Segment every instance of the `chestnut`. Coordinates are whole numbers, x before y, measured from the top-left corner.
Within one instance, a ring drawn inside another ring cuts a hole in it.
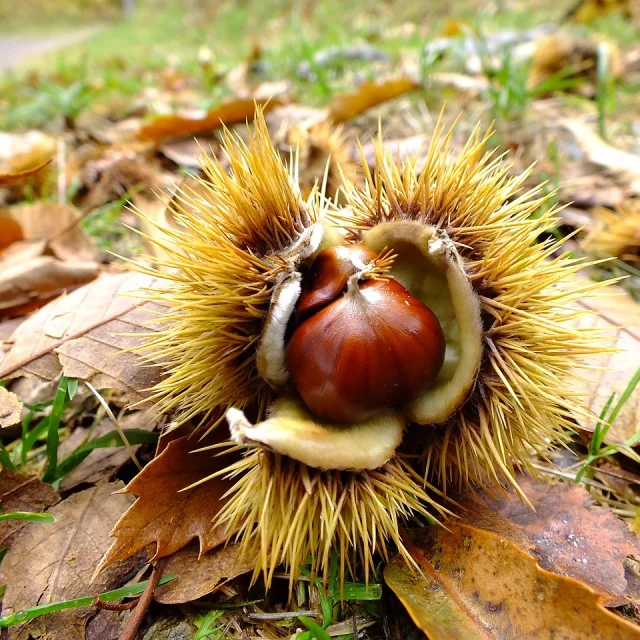
[[[346,247],[336,247],[320,252],[305,279],[296,314],[299,323],[295,328],[287,346],[287,363],[292,382],[309,410],[316,416],[338,422],[356,422],[364,420],[380,411],[411,400],[435,379],[444,361],[445,339],[438,319],[429,308],[394,279],[366,279],[366,264],[376,258],[376,254],[360,244]]]

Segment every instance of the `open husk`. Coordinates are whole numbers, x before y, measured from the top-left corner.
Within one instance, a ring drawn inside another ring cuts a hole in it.
[[[372,170],[363,159],[364,185],[346,183],[346,209],[337,211],[316,194],[304,199],[273,147],[260,114],[248,144],[228,136],[225,143],[231,166],[229,174],[213,159],[204,162],[206,196],[183,193],[174,214],[185,232],[172,228],[166,248],[169,287],[148,294],[170,308],[144,348],[148,358],[166,362],[166,376],[154,390],[161,411],[176,410],[178,424],[197,416],[212,426],[229,414],[234,440],[231,445],[245,454],[221,473],[235,482],[215,523],[229,528],[246,553],[258,552],[255,575],[263,571],[268,583],[281,562],[294,572],[309,557],[312,572],[328,571],[331,549],[336,548],[347,565],[339,568],[342,576],[360,561],[371,571],[375,552],[386,558],[389,545],[396,545],[411,563],[398,532],[404,520],[415,514],[443,513],[441,502],[451,485],[515,484],[516,472],[529,466],[532,450],[544,456],[552,444],[564,441],[577,416],[587,413],[581,398],[568,390],[567,379],[588,355],[605,351],[596,331],[568,324],[580,314],[572,304],[603,284],[571,278],[586,263],[561,254],[562,243],[546,233],[558,224],[554,208],[539,209],[546,199],[538,189],[521,192],[526,175],[511,177],[510,167],[484,150],[488,137],[474,133],[459,155],[450,151],[451,134],[438,125],[425,159],[408,159],[400,167],[379,142]],[[446,362],[435,385],[406,406],[390,409],[388,422],[343,426],[341,433],[306,414],[289,388],[283,357],[270,360],[272,352],[282,353],[287,337],[287,324],[299,294],[299,273],[323,244],[361,242],[378,251],[387,246],[398,255],[390,273],[438,314],[448,343]],[[324,225],[321,241],[298,251],[317,223]]]

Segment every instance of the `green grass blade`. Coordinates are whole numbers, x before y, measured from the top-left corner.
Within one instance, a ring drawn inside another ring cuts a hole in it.
[[[89,606],[93,603],[93,596],[88,596],[69,600],[41,605],[25,610],[16,612],[7,616],[0,617],[0,628],[5,628],[32,620],[43,615],[66,609]],[[141,594],[147,586],[148,580],[143,582],[103,593],[98,596],[104,602],[110,602],[122,598]],[[168,574],[159,580],[159,585],[165,584],[176,578],[177,574]]]
[[[73,398],[77,391],[78,387],[78,379],[73,378],[69,378],[67,384],[67,388],[68,396],[70,400],[73,399]]]
[[[9,454],[1,440],[0,441],[0,465],[4,468],[15,471],[15,466],[11,459]]]
[[[220,631],[215,626],[216,621],[221,617],[224,612],[221,610],[211,610],[197,622],[198,628],[194,640],[216,640],[220,637],[217,632]]]
[[[589,453],[592,455],[597,455],[611,426],[611,422],[607,421],[606,417],[615,398],[615,393],[612,393],[602,410],[600,414],[589,445]]]
[[[46,450],[47,452],[47,466],[43,478],[43,482],[53,482],[56,478],[57,458],[59,442],[59,437],[58,430],[61,418],[66,406],[68,387],[68,379],[62,375],[54,400],[49,419]]]
[[[83,444],[78,447],[66,458],[58,464],[56,472],[56,479],[60,479],[75,469],[93,450],[101,448],[126,446],[121,435],[118,431],[114,430],[104,435]],[[157,441],[159,434],[139,429],[128,429],[123,431],[129,444],[134,445],[152,443]]]
[[[47,416],[39,421],[34,428],[27,432],[22,441],[22,452],[24,456],[25,464],[26,462],[28,453],[33,447],[39,438],[40,440],[48,430],[50,416]]]
[[[4,514],[0,514],[0,521],[9,520],[23,520],[32,522],[47,523],[53,523],[56,521],[53,515],[46,513],[22,512],[12,512]]]
[[[371,601],[376,600],[380,600],[382,596],[382,585],[380,584],[371,583],[368,585],[357,583],[347,583],[344,585],[343,598],[345,601],[360,600],[366,600]]]
[[[640,382],[640,367],[639,367],[627,385],[614,409],[609,417],[608,421],[611,425],[615,420],[637,386]]]
[[[305,616],[299,616],[298,620],[304,624],[311,633],[311,638],[315,638],[317,640],[331,640],[329,634],[318,624],[316,622]]]

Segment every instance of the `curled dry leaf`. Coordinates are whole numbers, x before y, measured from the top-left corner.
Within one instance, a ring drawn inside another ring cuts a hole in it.
[[[27,178],[35,175],[48,166],[51,160],[48,161],[31,169],[17,173],[9,174],[0,174],[0,187],[3,187],[15,184]]]
[[[18,398],[16,394],[9,391],[5,387],[0,387],[0,428],[11,426],[18,423],[20,419],[22,407],[22,403]]]
[[[199,137],[197,138],[187,138],[167,141],[162,144],[159,150],[164,156],[179,166],[200,169],[200,159],[204,150],[210,154],[216,156],[220,146],[218,141],[210,137]]]
[[[32,375],[44,380],[53,380],[63,372],[66,376],[88,381],[98,388],[107,388],[125,391],[133,402],[145,397],[145,390],[158,381],[160,374],[158,367],[143,363],[137,355],[122,350],[136,347],[139,342],[138,334],[153,331],[161,308],[158,304],[134,299],[130,294],[154,287],[157,278],[140,274],[125,273],[105,275],[77,290],[50,303],[20,325],[11,338],[12,346],[0,366],[0,378]]]
[[[576,391],[585,395],[588,400],[588,407],[598,416],[613,392],[619,398],[638,367],[638,360],[635,356],[640,348],[640,306],[620,288],[609,287],[607,295],[584,298],[577,303],[579,307],[596,313],[586,315],[576,321],[576,326],[595,326],[604,330],[609,337],[609,344],[617,350],[612,353],[597,354],[588,363],[601,368],[590,371],[588,378],[583,378],[574,385]],[[622,442],[636,433],[640,420],[640,386],[638,385],[625,404],[605,437],[607,443]],[[592,431],[595,425],[581,420],[581,427]]]
[[[41,512],[60,501],[60,495],[48,484],[41,482],[35,475],[31,476],[22,474],[3,468],[0,472],[0,510],[5,513],[21,511],[30,512]],[[19,520],[7,520],[0,522],[0,547],[10,547],[23,529],[29,524],[25,521]]]
[[[3,210],[0,216],[0,221],[4,217],[10,218],[20,227],[22,235],[21,239],[34,241],[39,240],[46,240],[47,249],[58,259],[69,261],[95,261],[98,257],[97,249],[89,237],[80,226],[81,212],[71,205],[49,202],[36,202],[38,203],[19,205]]]
[[[164,574],[176,574],[177,578],[169,583],[158,588],[154,593],[154,599],[158,602],[165,604],[180,604],[192,601],[215,591],[234,578],[253,570],[256,560],[247,556],[242,557],[239,545],[220,546],[206,553],[201,555],[197,544],[192,543],[170,556],[165,563]]]
[[[632,183],[632,188],[636,193],[640,192],[640,156],[634,154],[615,147],[604,141],[601,137],[582,121],[575,119],[562,121],[563,126],[570,131],[582,149],[587,159],[592,163],[607,170],[628,176]]]
[[[541,484],[529,477],[520,477],[518,483],[534,508],[524,504],[514,490],[497,498],[482,493],[475,497],[484,506],[464,514],[465,523],[489,530],[511,540],[537,557],[542,568],[578,579],[605,596],[606,606],[617,606],[627,602],[628,585],[625,575],[625,561],[628,556],[640,558],[640,543],[624,522],[607,509],[594,505],[589,494],[583,485],[559,484],[555,485]],[[529,544],[522,544],[522,538],[505,534],[505,528],[500,521],[504,519],[514,524]],[[487,509],[499,517],[480,520],[479,516],[486,516]]]
[[[22,134],[10,133],[0,133],[0,187],[11,185],[37,173],[50,163],[56,151],[56,139],[38,131],[30,131]]]
[[[511,541],[493,533],[464,524],[454,522],[448,524],[448,530],[433,526],[415,532],[413,540],[405,536],[404,543],[423,573],[419,574],[397,556],[384,570],[385,581],[407,609],[416,624],[432,640],[486,640],[492,638],[529,638],[574,640],[578,638],[598,638],[602,640],[628,640],[640,638],[640,628],[608,611],[602,606],[602,596],[577,580],[542,569],[534,558]]]
[[[229,481],[219,478],[209,480],[195,487],[186,488],[225,467],[228,462],[228,455],[217,457],[210,451],[194,452],[207,443],[194,437],[184,436],[171,442],[128,485],[122,492],[137,495],[138,499],[119,521],[112,532],[115,539],[96,571],[101,572],[118,560],[123,560],[152,545],[152,559],[164,557],[176,552],[195,538],[199,539],[200,553],[204,553],[220,544],[226,540],[226,531],[214,526],[212,520],[223,503],[221,498],[232,485]]]
[[[11,255],[0,261],[0,310],[12,315],[18,315],[21,310],[17,308],[39,301],[46,301],[61,294],[67,290],[74,289],[95,279],[99,273],[99,265],[94,262],[68,262],[44,255],[32,257],[33,244],[15,243],[23,245],[19,250],[12,251]]]
[[[1,569],[3,582],[8,587],[3,601],[3,615],[38,605],[99,593],[120,586],[141,564],[139,557],[112,567],[95,579],[91,579],[95,566],[109,544],[109,530],[133,500],[130,496],[113,494],[121,485],[117,483],[105,483],[73,495],[47,511],[57,519],[53,524],[29,523],[4,558]],[[9,628],[9,640],[25,640],[35,638],[49,638],[59,640],[77,640],[85,637],[85,626],[96,610],[87,606],[58,612],[43,616],[25,624]]]
[[[97,261],[97,251],[92,241],[79,226],[80,212],[72,206],[46,202],[42,202],[30,205],[21,205],[0,211],[0,226],[7,224],[8,233],[0,232],[0,244],[12,241],[5,249],[0,260],[0,309],[6,314],[15,316],[32,310],[64,292],[89,282],[97,277],[100,267]]]
[[[369,81],[362,83],[354,92],[337,94],[333,98],[329,106],[329,114],[332,120],[337,123],[349,120],[369,109],[382,103],[399,97],[409,92],[420,88],[419,84],[407,78],[396,78],[373,82]]]
[[[143,125],[137,136],[142,140],[161,140],[165,138],[191,135],[210,131],[219,127],[236,123],[241,123],[254,118],[256,107],[261,106],[266,112],[277,104],[278,100],[260,101],[252,99],[234,99],[222,103],[208,111],[185,114],[165,115],[156,116]]]

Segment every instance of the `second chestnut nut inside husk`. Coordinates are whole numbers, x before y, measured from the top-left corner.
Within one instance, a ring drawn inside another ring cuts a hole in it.
[[[294,318],[295,328],[287,346],[287,365],[293,384],[309,410],[318,417],[340,422],[360,422],[382,410],[399,405],[413,398],[433,382],[444,362],[445,338],[437,317],[429,308],[394,279],[377,272],[376,253],[361,244],[326,248],[319,253],[312,266],[303,277],[303,283]]]

